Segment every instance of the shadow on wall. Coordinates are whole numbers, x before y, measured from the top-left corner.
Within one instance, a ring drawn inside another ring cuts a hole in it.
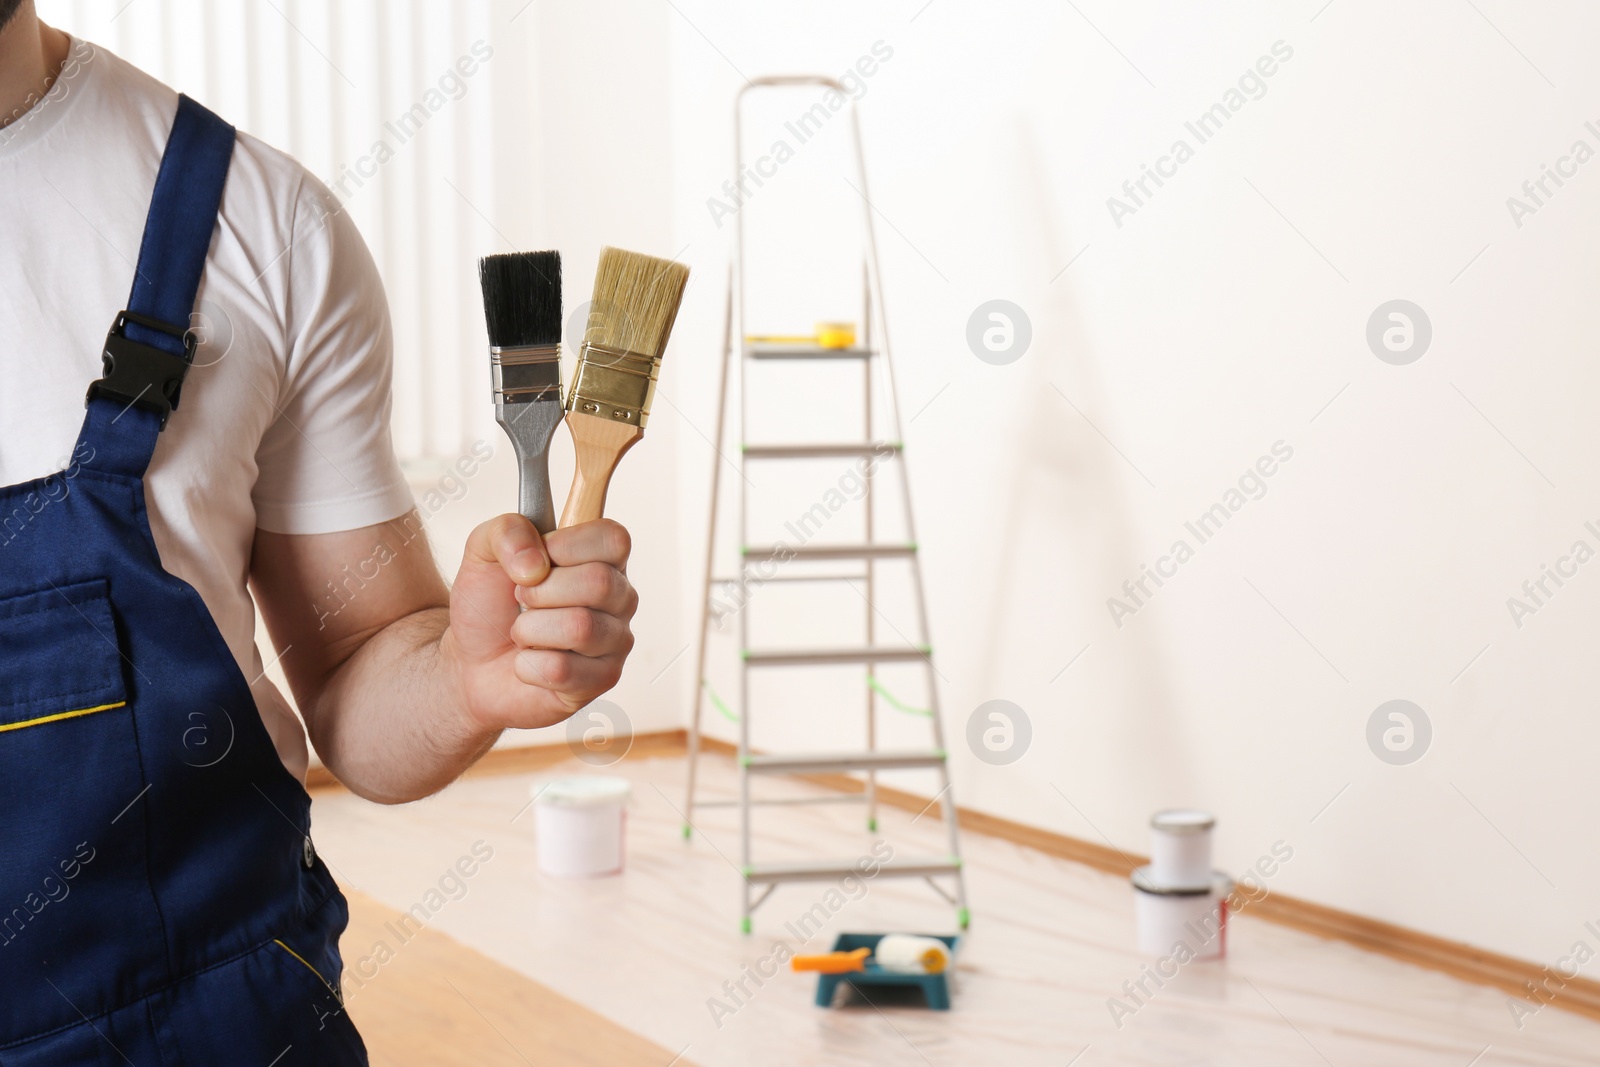
[[[1098,748],[1109,739],[1115,751],[1098,753],[1125,778],[1145,779],[1126,792],[1160,798],[1191,796],[1196,784],[1192,768],[1181,760],[1179,746],[1150,744],[1150,739],[1179,732],[1161,640],[1151,618],[1116,629],[1103,603],[1123,578],[1140,572],[1125,490],[1145,480],[1100,434],[1117,441],[1114,417],[1105,400],[1074,287],[1074,266],[1048,285],[1033,308],[1033,351],[1024,358],[1026,379],[1013,394],[1019,407],[1018,428],[1005,457],[1011,476],[994,526],[1014,539],[998,554],[982,660],[992,673],[983,683],[986,691],[999,692],[1017,678],[1021,664],[1004,664],[1008,651],[1029,647],[1032,635],[1016,633],[1019,626],[1035,631],[1037,612],[1057,609],[1068,617],[1049,629],[1079,634],[1075,648],[1057,650],[1062,666],[1086,643],[1083,659],[1053,680],[1040,679],[1054,721],[1037,722],[1038,741],[1056,737],[1058,746],[1044,765],[1065,768],[1069,753]],[[1011,139],[1018,197],[1010,221],[1015,235],[1003,242],[1051,273],[1084,248],[1084,241],[1067,237],[1054,209],[1051,187],[1031,123],[1014,122]],[[1060,588],[1040,588],[1041,568],[1028,572],[1029,548],[1042,543],[1053,545]],[[1044,525],[1043,538],[1022,531]]]

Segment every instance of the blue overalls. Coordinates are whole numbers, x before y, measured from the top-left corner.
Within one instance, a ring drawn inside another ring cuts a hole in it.
[[[309,797],[277,756],[244,676],[196,590],[163,569],[149,526],[142,479],[194,353],[186,336],[235,141],[233,128],[184,96],[161,162],[128,305],[106,339],[105,376],[90,388],[85,424],[67,470],[0,491],[0,1067],[221,1067],[339,1067],[368,1063],[364,1048],[336,994],[342,968],[336,943],[347,922],[347,905],[309,839]]]

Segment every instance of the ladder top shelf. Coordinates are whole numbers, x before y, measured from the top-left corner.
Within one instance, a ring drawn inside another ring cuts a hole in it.
[[[832,348],[813,343],[795,342],[745,342],[743,351],[746,358],[761,360],[821,361],[840,360],[859,360],[869,358],[876,354],[875,350],[860,347]]]

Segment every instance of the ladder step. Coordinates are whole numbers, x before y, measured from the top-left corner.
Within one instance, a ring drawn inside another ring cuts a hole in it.
[[[861,861],[857,860],[842,862],[835,861],[761,864],[746,867],[744,873],[747,880],[755,884],[809,881],[829,881],[852,873],[860,874],[859,865]],[[925,877],[960,873],[961,861],[947,857],[910,857],[905,859],[896,858],[879,866],[877,877]]]
[[[865,792],[852,794],[782,798],[751,799],[748,803],[752,807],[779,806],[801,806],[835,804],[861,804],[867,802]],[[740,801],[736,800],[698,801],[694,806],[696,810],[704,808],[740,808]]]
[[[869,559],[900,558],[914,555],[918,549],[915,544],[878,543],[868,544],[808,545],[793,547],[785,545],[747,546],[743,547],[743,554],[747,561],[863,560]]]
[[[763,584],[780,583],[845,582],[865,581],[868,577],[864,574],[831,574],[811,575],[775,575],[760,578]],[[712,578],[712,585],[738,585],[743,579],[736,577]]]
[[[757,343],[746,344],[743,351],[746,358],[761,360],[821,361],[842,360],[859,360],[869,358],[876,354],[874,350],[856,347],[844,348],[825,348],[816,344],[792,343]]]
[[[931,649],[925,646],[920,648],[888,647],[883,646],[836,649],[748,651],[742,653],[747,666],[803,666],[920,661],[926,661],[931,654]]]
[[[755,459],[847,458],[852,457],[863,457],[901,452],[903,445],[899,442],[878,441],[853,443],[745,445],[742,450],[745,457]]]
[[[852,772],[857,771],[932,768],[941,767],[946,761],[946,753],[941,750],[880,750],[869,752],[829,753],[820,752],[779,755],[763,755],[747,757],[746,766],[750,773],[775,774]]]

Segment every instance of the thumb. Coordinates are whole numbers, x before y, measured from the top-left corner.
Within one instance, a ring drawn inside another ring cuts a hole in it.
[[[510,631],[521,610],[514,594],[517,586],[536,586],[548,576],[551,564],[542,538],[531,522],[521,515],[507,513],[475,527],[466,543],[463,560],[451,592],[450,623],[460,650],[474,658],[494,656],[511,645]]]

